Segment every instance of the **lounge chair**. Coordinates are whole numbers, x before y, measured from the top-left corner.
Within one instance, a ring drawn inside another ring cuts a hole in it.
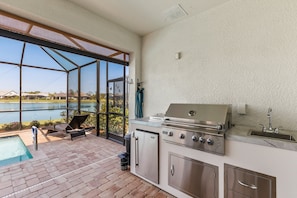
[[[75,115],[69,123],[64,123],[58,124],[51,126],[47,127],[48,131],[47,130],[47,134],[57,132],[63,132],[70,133],[71,137],[71,140],[75,137],[82,135],[85,135],[86,137],[85,130],[85,129],[80,126],[85,122],[85,121],[89,115],[87,114],[85,115]]]

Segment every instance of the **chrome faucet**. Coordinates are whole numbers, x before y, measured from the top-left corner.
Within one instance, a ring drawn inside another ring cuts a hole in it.
[[[271,117],[272,107],[271,109],[269,106],[267,115],[269,123],[268,129],[269,131],[273,131],[272,124],[272,120],[271,119],[272,115]]]
[[[279,131],[279,129],[277,128],[273,128],[272,125],[272,118],[271,111],[272,113],[272,108],[269,107],[268,110],[267,115],[269,123],[268,128],[264,127],[266,126],[262,124],[260,124],[262,127],[262,132],[267,132],[278,133]]]

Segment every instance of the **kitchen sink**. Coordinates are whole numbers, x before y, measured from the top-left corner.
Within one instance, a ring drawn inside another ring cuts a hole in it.
[[[285,134],[273,133],[269,132],[255,131],[251,131],[250,135],[257,136],[272,138],[278,139],[291,141],[294,142],[296,141],[294,137],[291,135]]]

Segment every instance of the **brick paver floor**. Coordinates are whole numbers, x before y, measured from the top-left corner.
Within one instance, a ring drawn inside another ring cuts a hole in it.
[[[128,171],[121,171],[120,165],[120,161],[117,155],[125,150],[124,146],[106,139],[97,137],[91,134],[87,134],[87,137],[80,137],[71,141],[69,137],[65,137],[61,134],[45,136],[43,130],[39,131],[38,142],[39,140],[38,150],[35,151],[32,141],[31,129],[26,131],[14,132],[10,134],[18,133],[29,149],[34,158],[20,163],[7,166],[0,167],[0,197],[27,198],[31,198],[36,197],[41,198],[54,197],[58,198],[63,197],[75,198],[82,197],[86,198],[97,197],[123,197],[127,198],[134,197],[174,197],[132,174]],[[2,132],[0,136],[5,135]]]

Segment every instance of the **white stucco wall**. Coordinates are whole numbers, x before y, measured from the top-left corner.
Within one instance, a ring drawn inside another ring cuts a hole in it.
[[[224,103],[233,105],[233,123],[238,124],[256,125],[268,122],[266,115],[269,105],[273,110],[273,127],[281,126],[287,129],[297,129],[297,27],[297,1],[293,0],[280,1],[276,0],[252,0],[248,1],[230,0],[225,4],[145,36],[143,40],[142,63],[142,78],[145,90],[144,115],[149,115],[161,112],[165,112],[169,104],[174,102],[187,103]],[[238,103],[246,103],[248,107],[247,115],[243,116],[236,115],[235,108]],[[181,52],[182,56],[180,60],[175,59],[175,52]]]
[[[16,0],[0,0],[0,9],[43,24],[77,35],[114,48],[130,53],[130,66],[129,70],[130,74],[130,78],[135,79],[140,78],[139,70],[141,59],[141,37],[136,34],[129,31],[120,26],[113,23],[92,13],[73,4],[68,1],[54,0],[28,0],[24,1]],[[130,84],[129,89],[130,93],[129,98],[129,112],[135,112],[134,111],[134,106],[135,84]],[[134,118],[134,114],[132,113],[129,117]]]

